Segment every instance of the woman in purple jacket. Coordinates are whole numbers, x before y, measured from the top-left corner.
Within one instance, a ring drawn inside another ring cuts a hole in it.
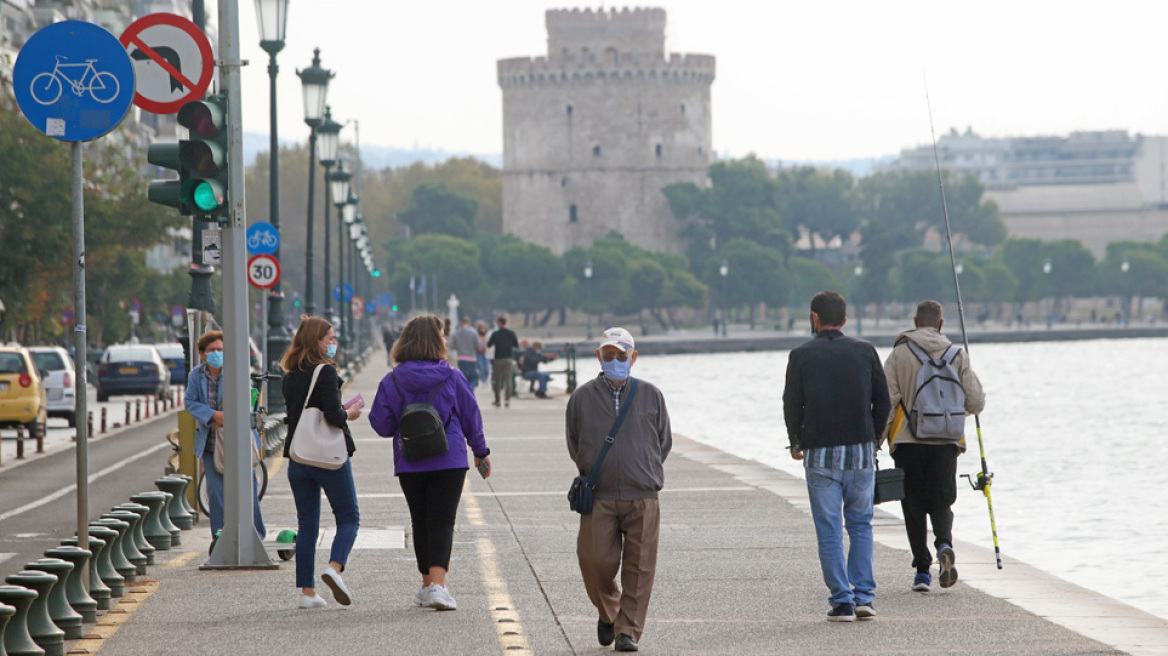
[[[486,478],[490,473],[489,450],[486,445],[481,416],[474,394],[465,376],[446,361],[447,350],[442,319],[434,315],[417,316],[407,323],[393,348],[392,357],[398,366],[381,381],[369,415],[370,424],[379,435],[393,438],[395,474],[398,478],[410,509],[416,562],[422,577],[422,587],[414,596],[414,604],[441,610],[456,610],[456,602],[445,587],[452,546],[454,524],[468,466],[468,445],[473,452],[475,464]],[[449,449],[441,454],[409,461],[403,453],[399,425],[404,407],[410,403],[424,402],[432,395],[430,403],[442,418]]]

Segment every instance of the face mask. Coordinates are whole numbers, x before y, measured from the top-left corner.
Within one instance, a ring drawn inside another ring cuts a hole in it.
[[[206,361],[209,366],[215,368],[220,368],[223,366],[224,358],[223,352],[219,351],[213,351],[206,354]]]
[[[629,377],[631,364],[631,360],[621,361],[615,358],[607,361],[602,359],[601,362],[602,371],[608,379],[615,382],[625,380]]]
[[[334,358],[336,354],[337,350],[337,344],[329,344],[326,348],[326,353],[329,358]]]

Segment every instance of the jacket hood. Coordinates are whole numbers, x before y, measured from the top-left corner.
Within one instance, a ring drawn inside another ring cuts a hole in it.
[[[938,353],[942,352],[952,344],[951,340],[944,335],[935,328],[931,327],[919,328],[903,332],[899,334],[896,340],[896,344],[900,344],[903,340],[910,340],[927,352],[931,356],[936,357]]]
[[[433,361],[411,360],[398,365],[393,371],[395,373],[394,378],[403,392],[415,394],[429,394],[441,382],[453,374],[455,370],[446,360]]]

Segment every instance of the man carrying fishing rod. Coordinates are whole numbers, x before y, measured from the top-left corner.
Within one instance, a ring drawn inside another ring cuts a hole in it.
[[[888,426],[889,448],[897,467],[904,471],[905,496],[901,503],[916,574],[912,586],[913,591],[928,592],[932,581],[930,570],[933,560],[927,541],[927,520],[931,520],[940,569],[939,582],[944,589],[953,586],[958,579],[952,535],[953,514],[951,508],[957,497],[957,458],[967,449],[964,434],[964,415],[980,413],[984,407],[985,395],[980,381],[969,365],[967,355],[940,332],[944,323],[942,306],[936,301],[926,299],[917,306],[914,321],[916,328],[899,334],[894,349],[884,364],[892,410]]]

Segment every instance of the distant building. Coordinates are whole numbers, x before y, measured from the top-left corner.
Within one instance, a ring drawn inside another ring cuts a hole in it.
[[[708,167],[712,158],[710,89],[715,75],[715,57],[707,55],[665,53],[666,12],[662,9],[624,9],[547,10],[548,55],[499,60],[497,80],[503,91],[504,152],[503,171],[503,230],[561,253],[575,246],[586,247],[615,229],[636,245],[657,250],[681,250],[683,244],[677,234],[682,224],[672,216],[661,188],[678,181],[706,185]]]
[[[987,189],[987,198],[995,201],[1011,236],[1045,239],[1077,239],[1100,258],[1109,242],[1122,240],[1155,241],[1168,232],[1168,136],[1130,136],[1125,130],[1074,132],[1065,137],[1049,136],[983,139],[971,130],[962,133],[952,130],[937,140],[937,152],[942,168],[975,176]],[[932,144],[902,151],[896,167],[909,171],[936,170]]]

